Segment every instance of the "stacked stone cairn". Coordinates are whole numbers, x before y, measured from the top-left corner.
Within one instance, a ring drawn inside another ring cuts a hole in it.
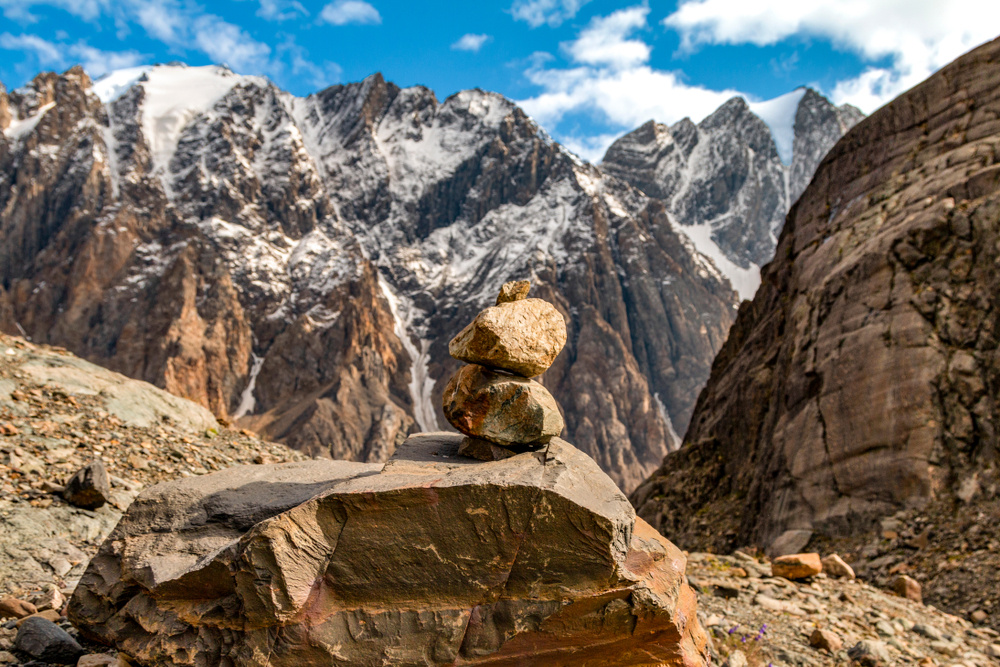
[[[530,281],[515,281],[504,284],[494,306],[485,309],[449,343],[449,353],[454,358],[467,363],[450,380],[443,393],[443,411],[449,422],[459,431],[467,436],[460,446],[459,454],[485,460],[498,460],[518,453],[539,449],[563,431],[564,421],[555,400],[545,387],[532,379],[548,369],[565,344],[567,336],[564,318],[551,303],[535,298],[526,298],[530,287]]]

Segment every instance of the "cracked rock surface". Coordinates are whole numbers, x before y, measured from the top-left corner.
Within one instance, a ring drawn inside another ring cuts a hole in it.
[[[556,437],[543,449],[488,463],[457,456],[461,435],[434,433],[411,436],[385,465],[327,461],[233,468],[203,477],[183,479],[149,488],[137,499],[91,563],[70,603],[70,618],[85,637],[109,643],[146,664],[352,664],[461,664],[688,665],[706,665],[706,638],[697,621],[695,598],[684,577],[685,556],[635,515],[625,496],[588,456]]]

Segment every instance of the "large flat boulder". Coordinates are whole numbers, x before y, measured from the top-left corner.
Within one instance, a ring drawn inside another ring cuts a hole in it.
[[[461,435],[436,433],[411,436],[385,465],[323,461],[237,468],[151,487],[137,499],[90,565],[70,604],[70,617],[85,637],[111,644],[146,664],[268,664],[449,665],[454,664],[705,665],[707,641],[696,619],[694,595],[686,583],[684,554],[635,515],[625,496],[588,456],[556,437],[543,449],[489,462],[458,456]]]

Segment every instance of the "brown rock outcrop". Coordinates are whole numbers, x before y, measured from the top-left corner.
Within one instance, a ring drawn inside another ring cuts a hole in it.
[[[684,578],[684,555],[635,515],[626,498],[592,460],[562,440],[554,439],[545,449],[487,463],[456,456],[462,436],[449,434],[412,435],[385,465],[324,461],[237,468],[151,487],[138,498],[88,568],[70,603],[69,616],[84,636],[112,644],[145,664],[244,664],[297,665],[341,661],[352,664],[477,664],[672,665],[690,667],[707,664],[706,639],[696,617],[695,598]]]
[[[996,398],[1000,366],[996,351],[1000,337],[1000,115],[1000,41],[992,41],[970,52],[852,128],[823,161],[810,185],[788,215],[775,258],[763,271],[763,284],[752,302],[745,302],[700,397],[681,451],[666,457],[662,468],[631,495],[641,517],[687,548],[711,546],[720,551],[744,544],[769,545],[789,530],[814,530],[817,535],[838,536],[873,527],[876,518],[956,492],[957,482],[998,455],[1000,412]],[[678,506],[702,508],[698,514],[677,511]]]
[[[771,563],[772,575],[786,578],[791,580],[802,579],[819,574],[823,569],[820,556],[816,553],[804,553],[800,554],[793,554],[777,557]]]

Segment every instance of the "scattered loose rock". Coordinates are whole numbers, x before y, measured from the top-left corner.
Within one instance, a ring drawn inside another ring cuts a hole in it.
[[[831,631],[819,628],[816,628],[810,636],[810,645],[816,648],[826,650],[832,653],[838,652],[843,646],[843,642],[837,634]]]
[[[906,575],[900,575],[894,582],[892,588],[895,593],[900,596],[914,601],[919,603],[923,602],[921,584],[914,579]]]
[[[98,459],[85,466],[75,473],[66,484],[62,496],[71,504],[84,509],[93,510],[104,506],[110,498],[112,493],[107,471],[102,461]]]
[[[853,660],[863,667],[879,667],[891,664],[892,658],[883,642],[872,640],[861,640],[848,651],[848,656]]]
[[[854,579],[856,575],[852,567],[848,564],[837,554],[831,554],[821,560],[822,571],[829,576],[834,577],[850,579]]]
[[[781,556],[774,559],[771,564],[772,576],[779,576],[793,580],[802,579],[816,575],[822,572],[822,563],[818,553],[804,553]]]
[[[14,645],[16,650],[29,655],[37,660],[49,663],[62,664],[75,664],[84,651],[80,644],[53,622],[39,617],[35,616],[26,619],[20,627]]]
[[[10,597],[0,599],[0,618],[16,618],[18,619],[26,617],[37,612],[38,610],[35,605],[29,602]]]

